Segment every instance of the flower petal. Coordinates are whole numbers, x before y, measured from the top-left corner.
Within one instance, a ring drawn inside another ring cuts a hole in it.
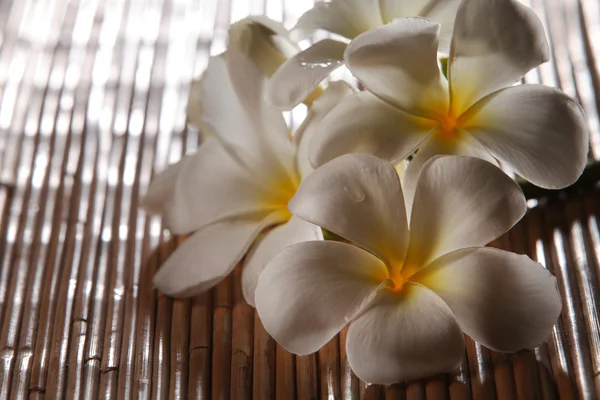
[[[186,105],[187,122],[196,128],[199,132],[201,138],[205,139],[214,136],[214,135],[208,125],[202,119],[203,112],[202,99],[202,82],[203,76],[198,79],[192,81],[188,98],[187,107]]]
[[[286,216],[282,213],[274,213],[261,220],[252,218],[223,221],[204,227],[182,243],[157,272],[154,278],[155,287],[169,296],[186,297],[201,293],[215,286],[234,269],[258,234],[267,227],[285,220]]]
[[[438,257],[461,248],[485,245],[509,230],[526,212],[526,202],[520,187],[500,169],[488,162],[472,157],[442,156],[434,159],[425,164],[420,174],[415,193],[410,225],[410,246],[402,273],[406,277],[427,265]]]
[[[181,174],[181,172],[192,159],[192,157],[185,157],[178,162],[169,166],[164,170],[155,174],[145,194],[141,200],[141,207],[147,212],[153,214],[158,214],[162,213],[166,205],[172,198],[175,190],[177,177]],[[198,151],[200,152],[202,147],[200,147]]]
[[[267,100],[276,107],[285,110],[290,110],[300,103],[334,70],[343,64],[344,60],[345,43],[330,39],[324,39],[292,57],[281,65],[268,82],[266,89]]]
[[[263,88],[265,77],[251,60],[239,51],[229,51],[220,56],[212,57],[202,79],[202,120],[223,144],[231,155],[249,170],[257,174],[293,175],[293,153],[289,139],[287,127],[281,113],[269,106],[263,98]]]
[[[447,83],[438,66],[437,55],[439,24],[425,18],[414,17],[399,19],[360,35],[348,45],[345,55],[346,63],[353,74],[372,92],[382,99],[411,114],[422,117],[438,118],[448,112],[448,98]]]
[[[436,22],[440,23],[441,26],[438,51],[445,54],[449,54],[450,43],[456,14],[462,0],[413,0],[409,1],[387,0],[380,0],[380,5],[384,23],[390,22],[397,18],[419,16],[426,17]]]
[[[209,139],[200,146],[196,154],[186,157],[179,163],[160,174],[155,178],[142,202],[148,210],[162,214],[169,229],[176,234],[188,233],[222,219],[252,214],[267,215],[272,209],[267,201],[277,194],[271,194],[254,182],[252,175],[239,166],[225,151],[216,139]]]
[[[273,228],[262,237],[248,255],[244,263],[242,274],[242,288],[245,300],[252,306],[254,306],[255,291],[259,276],[270,260],[285,248],[291,245],[302,242],[323,239],[322,229],[297,217],[293,217],[286,223]]]
[[[561,301],[555,278],[541,265],[526,256],[491,248],[472,248],[457,251],[444,256],[437,260],[429,267],[423,270],[414,278],[434,291],[450,306],[465,333],[485,346],[498,351],[509,352],[533,348],[547,339],[561,312]]]
[[[436,0],[415,0],[409,1],[387,0],[379,0],[383,22],[386,24],[398,18],[425,16],[425,14],[430,7],[430,3],[436,3]]]
[[[313,139],[309,149],[309,157],[314,166],[319,166],[341,155],[351,153],[368,153],[390,161],[394,163],[401,161],[411,154],[415,149],[426,137],[431,128],[431,121],[410,115],[379,99],[368,92],[360,92],[346,98],[325,117],[317,127],[318,132]]]
[[[398,175],[392,164],[376,157],[364,154],[350,154],[339,157],[317,169],[304,180],[288,205],[289,210],[299,217],[322,227],[353,242],[376,255],[390,264],[394,262],[402,262],[406,251],[408,236],[406,216],[403,197]]]
[[[476,104],[469,112],[470,116],[465,128],[482,143],[499,159],[512,167],[516,172],[536,185],[546,188],[559,189],[567,186],[576,181],[585,167],[589,143],[589,130],[581,107],[571,98],[557,89],[539,85],[522,85],[505,89],[492,94]]]
[[[487,161],[495,165],[499,165],[487,149],[467,132],[458,130],[453,133],[455,137],[447,138],[436,131],[432,132],[423,143],[421,143],[416,154],[409,163],[402,180],[402,186],[406,204],[407,214],[410,218],[414,197],[414,193],[420,172],[424,164],[436,155],[456,155],[476,157]]]
[[[514,0],[464,0],[457,13],[449,67],[449,75],[453,110],[459,115],[479,99],[490,93],[510,85],[522,78],[528,71],[549,60],[549,51],[542,23],[532,10]]]
[[[228,33],[228,49],[234,49],[240,51],[248,56],[259,68],[265,76],[270,77],[283,62],[294,55],[300,50],[297,44],[292,41],[289,37],[289,33],[282,24],[271,19],[263,15],[252,15],[236,22],[230,26]]]
[[[462,362],[465,352],[463,334],[452,312],[442,299],[425,287],[408,283],[400,293],[383,290],[367,310],[349,326],[346,348],[349,363],[353,371],[361,380],[372,383],[387,384],[424,377],[452,370]]]
[[[441,25],[439,37],[438,52],[448,55],[450,52],[451,41],[455,23],[456,16],[462,0],[434,0],[429,3],[427,9],[421,15],[439,23]]]
[[[320,97],[313,102],[308,111],[308,115],[302,124],[295,133],[292,139],[293,143],[296,148],[296,166],[302,177],[306,177],[314,169],[309,159],[309,145],[319,129],[319,124],[329,113],[332,109],[336,106],[346,97],[355,92],[345,81],[335,81],[330,83]]]
[[[295,176],[293,150],[289,139],[290,137],[289,130],[281,112],[273,107],[265,100],[267,78],[249,58],[242,53],[229,50],[225,53],[230,77],[239,99],[240,103],[255,124],[256,134],[261,140],[262,146],[269,149],[271,155],[278,159],[282,167],[286,169],[291,176]]]
[[[356,247],[345,243],[325,241],[314,241],[296,244],[286,248],[269,263],[260,276],[256,290],[256,308],[264,327],[271,336],[288,351],[300,355],[310,354],[318,350],[330,340],[359,312],[374,298],[382,282],[388,275],[384,264],[374,256]]]
[[[333,0],[329,2],[321,2],[317,4],[311,9],[302,15],[293,29],[295,31],[312,31],[320,29],[351,39],[365,31],[381,25],[382,23],[378,0]]]
[[[395,167],[396,171],[399,177],[401,182],[402,182],[404,176],[406,171],[407,165],[408,165],[406,161],[402,161],[395,165]]]

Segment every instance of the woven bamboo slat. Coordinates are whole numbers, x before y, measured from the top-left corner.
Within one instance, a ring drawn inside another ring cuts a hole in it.
[[[346,330],[316,354],[300,357],[287,353],[266,333],[253,309],[243,301],[239,268],[213,291],[191,299],[171,299],[154,291],[151,278],[161,263],[184,238],[171,237],[159,220],[138,210],[139,198],[155,173],[197,147],[197,133],[185,125],[185,105],[191,79],[205,68],[209,56],[224,50],[228,24],[250,13],[265,13],[289,24],[313,3],[309,0],[7,0],[0,2],[0,399],[192,398],[207,399],[432,399],[600,399],[600,195],[592,185],[533,201],[523,221],[492,245],[536,258],[557,276],[564,310],[547,343],[531,351],[503,354],[489,350],[468,339],[463,365],[453,373],[387,387],[363,384],[351,373],[345,352]],[[526,0],[538,13],[547,29],[553,59],[527,75],[523,81],[556,86],[582,102],[592,133],[590,160],[600,159],[600,5],[597,0]]]

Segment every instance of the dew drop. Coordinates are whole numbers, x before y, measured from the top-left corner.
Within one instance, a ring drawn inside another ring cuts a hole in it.
[[[340,60],[331,58],[315,59],[312,57],[302,57],[298,60],[300,65],[305,68],[309,68],[313,69],[320,68],[328,68],[336,64],[340,64],[341,62]]]
[[[300,64],[302,67],[314,69],[319,68],[327,68],[333,65],[334,61],[330,60],[326,60],[326,61],[313,62],[309,61],[301,61]]]
[[[357,186],[348,187],[350,186],[344,186],[344,189],[349,196],[354,200],[358,202],[360,202],[364,201],[365,197],[365,193],[364,192],[360,186],[356,185]]]

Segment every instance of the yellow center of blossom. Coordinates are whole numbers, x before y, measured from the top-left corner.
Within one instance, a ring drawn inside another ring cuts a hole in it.
[[[457,118],[451,115],[447,114],[439,119],[440,126],[438,131],[440,135],[447,138],[451,138],[455,136],[456,128],[460,128],[460,124]]]
[[[288,209],[288,204],[298,189],[300,182],[300,178],[292,177],[286,174],[285,176],[272,177],[272,178],[268,183],[268,190],[264,197],[261,201],[266,209],[272,210],[274,212],[280,212],[287,215],[287,219],[290,219],[292,215]]]
[[[446,110],[440,110],[430,117],[422,120],[423,127],[430,129],[435,129],[438,138],[455,141],[461,137],[460,132],[465,124],[465,118],[462,116],[456,116],[453,112]]]
[[[386,287],[391,291],[395,292],[399,292],[403,290],[404,286],[404,284],[408,281],[404,279],[404,277],[399,272],[397,273],[394,272],[394,267],[390,272],[390,276],[388,279],[386,283]]]
[[[407,264],[406,260],[399,262],[392,262],[392,265],[388,269],[388,276],[384,283],[385,287],[389,290],[393,292],[400,292],[404,290],[406,284],[413,281],[412,277],[421,269],[419,265],[408,263]]]

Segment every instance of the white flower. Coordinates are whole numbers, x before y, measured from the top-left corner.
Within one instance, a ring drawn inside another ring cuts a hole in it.
[[[561,310],[561,303],[555,279],[544,267],[525,256],[483,246],[511,228],[526,212],[525,200],[518,185],[492,164],[475,158],[451,156],[437,157],[424,165],[418,182],[412,214],[408,225],[400,182],[392,164],[367,154],[349,154],[338,158],[319,168],[304,181],[290,203],[290,209],[295,215],[343,237],[354,244],[329,241],[311,241],[290,246],[277,255],[263,270],[256,289],[256,307],[265,328],[285,349],[300,355],[316,352],[349,323],[346,349],[350,366],[359,378],[368,382],[387,384],[448,371],[457,366],[464,357],[464,332],[483,345],[498,351],[514,351],[538,345],[546,339]]]
[[[347,39],[353,39],[362,33],[401,17],[421,16],[430,18],[441,23],[442,29],[439,50],[444,53],[448,53],[451,34],[457,9],[461,0],[333,0],[318,3],[301,17],[293,30],[294,33],[312,32],[319,29],[339,35]],[[291,109],[298,104],[324,79],[335,69],[344,64],[344,52],[347,45],[343,40],[324,39],[286,61],[277,71],[268,83],[267,94],[270,102],[281,109]]]
[[[448,81],[442,73],[437,61],[438,24],[425,18],[411,18],[401,19],[358,36],[347,48],[345,58],[350,69],[368,90],[347,98],[324,119],[310,149],[310,159],[317,166],[347,152],[366,152],[395,162],[407,157],[418,148],[418,152],[407,168],[404,185],[407,201],[411,201],[414,183],[423,164],[435,154],[453,154],[474,156],[493,162],[497,159],[534,184],[546,188],[562,188],[574,182],[583,170],[587,157],[589,135],[582,109],[573,99],[556,89],[539,85],[510,86],[530,70],[548,59],[548,49],[542,24],[532,10],[512,0],[464,0],[457,13],[448,68]]]
[[[188,156],[155,177],[143,201],[144,206],[148,211],[162,214],[167,225],[173,234],[194,233],[170,256],[156,274],[154,281],[156,287],[168,295],[184,296],[197,294],[218,284],[246,254],[242,276],[242,288],[247,301],[253,305],[255,287],[258,275],[268,260],[288,244],[323,238],[320,228],[291,216],[286,205],[294,194],[302,177],[312,170],[306,156],[308,147],[304,141],[314,134],[314,123],[351,91],[347,84],[334,84],[315,102],[302,129],[291,139],[283,115],[263,101],[263,86],[265,77],[254,63],[242,53],[230,50],[222,55],[211,59],[195,96],[201,103],[199,119],[212,134],[198,149],[196,154]],[[250,248],[261,231],[265,233],[255,246]]]

